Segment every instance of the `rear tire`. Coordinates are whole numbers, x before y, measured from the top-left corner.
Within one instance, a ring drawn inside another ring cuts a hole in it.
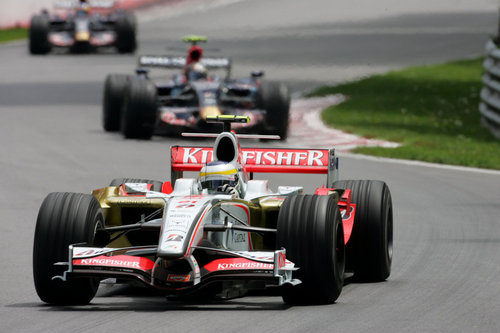
[[[389,276],[391,271],[392,255],[393,231],[393,212],[391,194],[389,189],[385,182],[370,180],[346,180],[344,181],[337,181],[332,185],[336,188],[351,189],[351,201],[356,204],[356,208],[355,219],[351,237],[346,245],[347,269],[354,271],[354,276],[357,280],[369,282],[373,282],[386,280]]]
[[[300,269],[293,273],[294,278],[300,279],[302,283],[294,287],[284,287],[282,296],[285,303],[296,304],[322,304],[333,303],[339,296],[343,287],[345,258],[343,230],[342,221],[337,203],[332,196],[302,195],[295,195],[287,198],[282,205],[279,213],[277,231],[277,249],[285,247],[287,259],[291,260]]]
[[[111,181],[111,182],[109,186],[120,186],[125,183],[143,183],[152,184],[151,190],[154,191],[161,192],[163,183],[159,181],[145,179],[127,178],[116,178]]]
[[[118,74],[111,74],[106,77],[104,89],[103,104],[103,114],[102,121],[104,130],[110,132],[120,131],[121,114],[124,96],[128,80],[128,75]]]
[[[99,280],[91,278],[73,278],[67,281],[58,280],[52,280],[53,276],[62,275],[67,266],[54,266],[55,262],[68,262],[68,248],[70,244],[82,243],[93,244],[97,228],[104,226],[104,217],[99,202],[92,195],[75,193],[50,193],[43,202],[39,211],[34,238],[33,259],[33,272],[36,291],[42,301],[50,304],[67,305],[73,305],[88,304],[96,294],[99,284]]]
[[[156,121],[157,109],[157,91],[155,85],[149,80],[139,78],[135,78],[130,80],[126,90],[122,114],[121,129],[125,138],[133,138],[149,140],[153,134]]]
[[[125,13],[119,17],[116,22],[116,32],[117,36],[116,45],[119,53],[134,53],[137,47],[136,32],[136,21],[134,15],[130,13]]]
[[[51,45],[48,39],[49,32],[50,28],[50,24],[48,18],[42,15],[36,15],[31,18],[29,33],[29,50],[31,54],[45,54],[51,51]]]
[[[288,88],[282,83],[262,81],[260,87],[260,92],[261,106],[267,113],[266,118],[266,122],[270,130],[271,134],[279,135],[281,141],[286,140],[288,133],[289,118],[290,98]]]

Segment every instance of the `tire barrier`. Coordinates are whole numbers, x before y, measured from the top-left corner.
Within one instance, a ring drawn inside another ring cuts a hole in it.
[[[481,118],[481,123],[490,130],[490,131],[496,138],[500,139],[500,49],[491,39],[486,45],[486,57],[483,63],[485,73],[482,78],[483,88],[480,95],[481,99],[479,107],[482,119]]]

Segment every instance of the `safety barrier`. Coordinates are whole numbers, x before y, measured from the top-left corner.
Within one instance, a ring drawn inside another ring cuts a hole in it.
[[[500,49],[491,39],[486,45],[486,57],[483,63],[485,73],[482,78],[483,84],[483,88],[480,95],[481,101],[479,108],[482,117],[481,121],[484,126],[487,127],[496,138],[500,139]]]

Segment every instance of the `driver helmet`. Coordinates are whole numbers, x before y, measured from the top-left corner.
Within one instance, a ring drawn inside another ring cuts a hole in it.
[[[209,193],[227,193],[228,187],[238,191],[240,186],[240,180],[236,166],[230,163],[222,161],[212,161],[201,168],[199,182],[201,190],[207,189]]]
[[[207,77],[207,71],[204,65],[199,62],[195,62],[190,65],[187,71],[187,80],[191,81],[195,81],[208,78]]]
[[[81,1],[79,6],[78,6],[76,10],[76,14],[80,16],[85,15],[89,13],[90,13],[90,5],[85,1]]]

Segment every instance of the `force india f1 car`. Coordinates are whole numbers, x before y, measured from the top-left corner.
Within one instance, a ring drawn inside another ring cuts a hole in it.
[[[216,137],[215,147],[171,146],[171,181],[163,182],[139,179],[114,179],[108,187],[95,190],[91,194],[65,193],[51,193],[44,200],[39,211],[34,240],[33,265],[36,290],[42,301],[53,304],[87,304],[95,297],[100,280],[122,283],[135,281],[178,298],[200,295],[223,298],[242,296],[246,290],[277,287],[285,302],[290,304],[333,303],[342,291],[345,272],[354,272],[354,280],[383,281],[390,275],[392,256],[392,206],[390,190],[384,182],[368,180],[337,180],[337,159],[333,149],[302,149],[240,148],[238,138],[246,137],[263,139],[270,136],[236,134],[230,130],[229,122],[247,121],[246,117],[221,117],[217,121],[225,121],[225,131],[219,134],[204,134]],[[301,186],[280,186],[272,192],[266,180],[252,180],[255,172],[326,174],[326,184],[310,195],[304,195]],[[238,180],[239,185],[229,192],[222,187],[206,187],[207,182],[214,185],[219,175]],[[200,180],[183,177],[183,171],[200,171]],[[232,169],[216,169],[229,165]]]
[[[120,10],[113,10],[114,1],[66,1],[56,2],[55,7],[60,11],[53,14],[44,9],[41,14],[32,17],[29,30],[29,50],[31,54],[45,54],[51,51],[53,47],[66,48],[74,52],[90,52],[102,47],[115,47],[119,53],[133,53],[136,48],[136,24],[135,17],[130,13]]]
[[[105,81],[103,104],[103,126],[106,131],[121,131],[126,138],[150,139],[153,134],[176,135],[187,129],[191,131],[211,131],[217,128],[206,124],[206,116],[227,115],[247,116],[251,121],[247,124],[238,124],[237,132],[258,132],[279,135],[282,140],[287,138],[290,101],[288,90],[284,84],[262,80],[263,71],[252,72],[250,77],[233,79],[231,75],[231,61],[227,58],[211,58],[203,57],[203,49],[196,44],[206,41],[206,37],[196,36],[187,36],[184,41],[192,44],[186,57],[152,56],[140,56],[139,67],[136,71],[136,75],[110,74]],[[148,67],[153,68],[182,70],[181,72],[168,78],[160,77],[152,79]],[[215,75],[207,75],[206,69],[225,69],[225,79]]]

